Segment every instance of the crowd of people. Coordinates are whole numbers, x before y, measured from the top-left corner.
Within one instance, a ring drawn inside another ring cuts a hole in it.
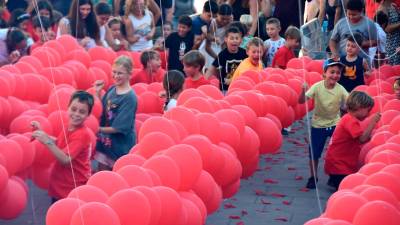
[[[363,85],[372,68],[385,64],[400,65],[399,43],[400,35],[400,6],[391,0],[378,0],[374,2],[361,0],[314,0],[310,1],[286,0],[210,0],[205,2],[201,13],[195,15],[194,0],[123,0],[105,1],[79,0],[65,1],[31,0],[23,4],[16,1],[1,2],[0,65],[16,63],[23,55],[27,55],[46,42],[65,34],[71,34],[84,49],[102,46],[117,51],[133,51],[141,53],[140,61],[142,65],[134,65],[129,57],[124,56],[118,57],[113,66],[114,85],[103,95],[104,81],[95,81],[96,96],[102,99],[103,105],[95,157],[99,164],[98,170],[111,169],[115,160],[127,153],[136,144],[134,125],[137,99],[130,86],[136,83],[162,82],[166,92],[162,94],[166,98],[165,111],[175,107],[177,99],[182,90],[212,83],[211,79],[216,79],[222,92],[227,91],[230,85],[245,71],[251,70],[260,71],[267,67],[286,69],[287,63],[300,54],[307,55],[307,49],[302,48],[302,34],[299,26],[316,18],[330,42],[326,50],[330,58],[324,65],[323,80],[309,88],[305,86],[298,102],[303,103],[310,98],[314,99],[315,107],[311,131],[310,158],[310,177],[306,187],[314,189],[318,180],[316,170],[327,138],[333,136],[327,155],[326,170],[330,177],[330,184],[336,188],[345,175],[355,172],[356,165],[343,164],[342,159],[352,161],[361,143],[367,142],[374,126],[380,119],[379,113],[372,119],[367,129],[361,130],[360,122],[366,118],[374,103],[371,97],[362,92],[352,91],[359,85]],[[61,181],[52,183],[51,195],[57,200],[66,196],[66,186],[60,177],[65,175],[65,165],[74,160],[81,166],[77,171],[84,181],[90,166],[85,160],[83,151],[88,145],[85,130],[81,128],[93,105],[93,99],[85,92],[77,92],[72,96],[69,107],[70,123],[70,155],[62,151],[67,143],[61,142],[54,143],[40,128],[40,124],[33,124],[38,129],[33,135],[53,152],[61,166],[55,167],[59,173],[52,173],[54,180]],[[340,117],[341,107],[346,105],[347,115]],[[63,2],[55,11],[51,2]],[[354,148],[351,156],[342,149]],[[69,13],[64,9],[70,4]],[[312,14],[312,7],[318,10]],[[395,87],[400,87],[397,79]]]

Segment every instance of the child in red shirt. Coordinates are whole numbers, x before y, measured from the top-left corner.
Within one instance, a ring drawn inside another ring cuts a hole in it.
[[[330,177],[327,184],[337,189],[338,189],[340,182],[348,175],[358,171],[358,159],[362,144],[368,142],[371,136],[371,133],[381,116],[380,113],[376,113],[372,118],[366,128],[361,127],[361,121],[368,117],[370,111],[374,105],[374,101],[366,92],[354,91],[347,97],[346,105],[348,113],[343,116],[339,122],[333,134],[332,139],[328,148],[325,160],[325,171]]]
[[[59,135],[56,141],[41,129],[40,125],[37,121],[33,121],[32,125],[35,130],[31,136],[46,146],[49,151],[55,156],[56,160],[54,167],[51,169],[50,180],[50,184],[48,192],[54,202],[60,199],[67,197],[70,191],[78,186],[85,185],[91,174],[90,160],[91,152],[91,140],[89,130],[84,124],[86,118],[90,115],[94,102],[93,96],[85,91],[76,91],[72,96],[69,103],[68,112],[69,120],[67,130]]]
[[[40,18],[37,16],[33,18],[32,22],[36,36],[40,38],[35,42],[35,43],[31,45],[30,50],[30,54],[36,48],[37,48],[43,45],[51,36],[52,35],[48,35],[53,32],[51,29],[51,22],[49,19],[49,18],[41,16],[40,17]]]
[[[272,62],[272,67],[277,68],[286,69],[286,66],[290,59],[295,58],[294,49],[298,47],[300,44],[301,38],[301,34],[298,28],[297,28],[293,26],[289,26],[286,31],[285,34],[285,44],[281,47],[278,50],[275,54],[275,55]]]
[[[205,64],[205,58],[200,51],[196,50],[191,50],[183,56],[182,62],[183,62],[184,69],[183,69],[187,78],[185,80],[184,89],[194,88],[198,88],[199,86],[204,85],[210,84],[210,81],[206,79],[202,73],[202,70]]]
[[[142,52],[140,59],[143,69],[134,75],[130,81],[131,86],[132,85],[136,83],[145,83],[149,84],[155,82],[163,82],[163,79],[165,72],[161,67],[161,62],[160,55],[157,51],[153,50],[149,50]]]

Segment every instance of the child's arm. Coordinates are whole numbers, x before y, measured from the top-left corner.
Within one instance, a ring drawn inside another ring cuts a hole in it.
[[[381,117],[381,115],[378,111],[372,118],[366,129],[365,129],[363,133],[359,138],[360,143],[364,143],[368,141],[370,141],[369,140],[371,136],[372,131],[380,119]]]
[[[129,44],[133,44],[137,42],[140,38],[138,35],[134,35],[134,30],[133,25],[129,18],[126,18],[125,21],[125,25],[127,37],[127,42],[128,40]]]
[[[147,34],[145,38],[148,40],[151,40],[153,37],[155,33],[155,21],[153,15],[151,15],[152,19],[151,24],[151,30],[149,34]]]
[[[363,64],[364,76],[369,77],[371,74],[370,68],[371,69],[367,61],[365,60],[367,59],[363,59]]]
[[[211,65],[206,72],[205,77],[207,79],[208,79],[212,76],[218,77],[217,76],[218,72],[219,72],[217,68],[215,66]]]
[[[301,104],[305,103],[305,102],[310,98],[305,95],[307,94],[305,94],[308,88],[308,87],[307,83],[304,83],[302,88],[302,92],[300,94],[298,99],[298,103]]]

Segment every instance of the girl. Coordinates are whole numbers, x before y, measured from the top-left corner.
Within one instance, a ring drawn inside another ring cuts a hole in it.
[[[108,26],[111,32],[112,37],[113,41],[110,43],[108,43],[111,48],[115,51],[126,50],[128,50],[129,46],[129,44],[124,35],[122,31],[124,30],[123,24],[120,18],[118,17],[114,17],[108,22]]]
[[[136,137],[134,125],[137,106],[137,98],[129,83],[131,76],[133,64],[130,58],[126,56],[120,56],[115,61],[112,68],[112,74],[114,81],[114,85],[109,88],[109,89],[102,98],[103,110],[100,120],[100,124],[96,148],[97,151],[94,157],[98,162],[98,170],[110,170],[113,166],[116,160],[122,156],[128,153],[136,142]],[[101,98],[100,93],[104,86],[104,81],[99,80],[95,82],[96,95]]]
[[[130,44],[130,51],[142,51],[151,49],[153,46],[152,38],[153,38],[155,31],[155,26],[153,16],[151,12],[147,9],[148,1],[146,0],[132,0],[126,2],[125,21],[126,31],[127,35],[127,39]]]
[[[42,17],[46,17],[49,18],[51,25],[51,32],[48,32],[48,37],[45,37],[49,40],[51,40],[55,39],[56,34],[57,30],[57,25],[55,22],[53,12],[53,8],[51,4],[51,3],[46,0],[41,0],[37,2],[37,6],[38,12],[33,6],[30,12],[31,19],[29,23],[28,24],[27,30],[35,42],[39,41],[40,37],[37,36],[33,24],[33,18],[38,15]]]
[[[12,63],[16,63],[20,58],[22,56],[27,54],[27,39],[23,31],[17,28],[10,28],[8,29],[0,29],[0,66]]]
[[[163,86],[165,91],[165,95],[166,99],[164,109],[165,112],[177,106],[177,99],[182,91],[185,80],[183,73],[177,70],[169,70],[164,76],[163,82]]]
[[[77,38],[81,46],[87,49],[94,47],[97,43],[97,45],[101,45],[99,34],[99,27],[97,23],[95,14],[93,11],[93,5],[91,0],[73,0],[70,9],[69,14],[65,17],[60,20],[57,32],[57,37],[58,37],[64,34],[69,34]]]
[[[49,151],[55,156],[56,160],[54,167],[52,167],[50,175],[50,185],[48,190],[53,202],[66,197],[75,187],[86,184],[91,174],[90,159],[91,151],[90,130],[84,125],[85,119],[90,115],[94,103],[94,99],[92,95],[84,91],[76,91],[72,96],[69,103],[68,112],[68,118],[69,118],[67,130],[65,132],[61,132],[56,141],[41,129],[40,123],[34,120],[31,124],[34,130],[35,130],[31,136],[46,146]]]
[[[30,15],[23,10],[21,9],[16,9],[11,13],[11,17],[9,23],[9,27],[16,27],[22,30],[27,38],[27,43],[28,47],[32,45],[34,42],[29,33],[28,28],[30,21]]]

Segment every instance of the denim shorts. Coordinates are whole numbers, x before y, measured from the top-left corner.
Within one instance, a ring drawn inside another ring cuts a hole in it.
[[[316,160],[320,158],[324,149],[326,141],[329,137],[331,137],[335,129],[335,125],[331,127],[323,128],[316,128],[312,127],[311,130],[311,143],[309,147],[310,152],[309,156],[311,160],[312,159]]]

